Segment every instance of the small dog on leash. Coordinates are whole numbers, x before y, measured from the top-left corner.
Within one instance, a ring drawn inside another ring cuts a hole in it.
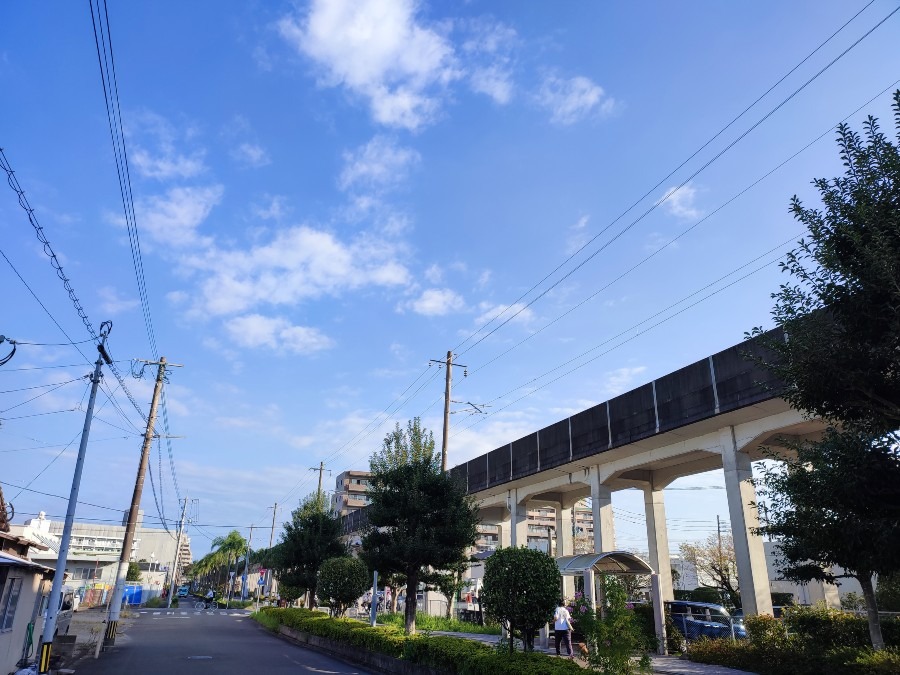
[[[586,645],[582,643],[576,643],[576,647],[578,651],[581,656],[587,658],[589,651]]]

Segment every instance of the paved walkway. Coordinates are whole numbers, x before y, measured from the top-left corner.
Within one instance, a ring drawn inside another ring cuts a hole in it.
[[[652,662],[653,672],[662,675],[752,675],[754,674],[729,668],[692,662],[676,656],[652,656]],[[458,633],[442,631],[433,631],[432,635],[441,635],[476,641],[493,647],[498,643],[500,638],[498,635],[468,633]],[[535,644],[535,650],[555,656],[555,649],[551,636],[550,647],[544,649]],[[580,659],[576,659],[577,662],[584,663]]]

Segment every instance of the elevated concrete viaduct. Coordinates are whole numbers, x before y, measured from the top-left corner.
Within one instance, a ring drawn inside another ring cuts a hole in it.
[[[613,491],[636,487],[644,493],[650,565],[658,574],[662,599],[673,599],[673,593],[663,490],[677,478],[723,468],[744,613],[772,613],[770,590],[762,539],[751,530],[759,525],[750,462],[764,457],[765,447],[777,452],[786,439],[813,438],[823,431],[824,422],[801,415],[778,396],[782,386],[753,357],[766,356],[760,342],[748,340],[450,469],[480,504],[482,522],[499,525],[501,546],[518,546],[527,544],[527,508],[542,505],[554,506],[557,516],[557,557],[573,554],[572,507],[581,498],[591,497],[594,527],[594,550],[598,553],[615,551],[615,525],[611,497]],[[345,532],[355,531],[364,523],[365,513],[361,511],[345,519]]]

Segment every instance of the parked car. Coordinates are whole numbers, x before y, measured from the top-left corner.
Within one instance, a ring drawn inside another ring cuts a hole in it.
[[[744,624],[744,614],[742,609],[736,609],[732,614],[732,618],[743,626]],[[782,619],[784,616],[784,612],[787,607],[783,606],[773,606],[773,614],[774,618],[778,619]]]
[[[675,625],[681,632],[685,639],[689,641],[702,637],[717,638],[732,638],[742,639],[747,637],[746,630],[742,622],[737,621],[724,606],[712,603],[685,601],[666,602],[666,610],[670,615]]]
[[[177,593],[177,597],[181,598],[184,597],[188,597],[189,593],[189,585],[183,585],[178,588]]]

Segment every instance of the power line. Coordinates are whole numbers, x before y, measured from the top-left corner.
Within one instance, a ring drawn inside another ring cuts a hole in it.
[[[48,444],[44,445],[34,446],[22,448],[2,449],[0,453],[24,452],[47,449],[56,449],[64,446],[61,444]],[[122,437],[113,437],[101,439],[90,439],[89,444],[99,443],[114,440],[127,440],[131,438],[130,436],[126,436]]]
[[[36,217],[34,210],[30,205],[20,184],[2,148],[0,148],[0,166],[7,174],[7,181],[11,188],[18,196],[19,204],[26,213],[38,239],[63,285],[79,317],[95,342],[99,342],[100,338],[87,315],[76,294],[70,280],[66,275],[59,260]],[[89,365],[91,362],[80,349],[77,342],[72,339],[27,283],[5,254],[0,249],[0,253],[38,303],[69,341],[82,356]],[[114,361],[110,360],[107,363],[123,391],[142,418],[146,419],[145,415],[127,387]]]
[[[899,79],[893,82],[867,101],[798,150],[714,209],[648,255],[581,301],[557,316],[504,351],[471,371],[474,375],[535,337],[551,326],[583,306],[651,260],[741,197],[824,138],[832,131],[899,84]]]
[[[485,415],[479,417],[473,424],[457,431],[454,435],[467,431],[491,416],[495,415],[542,389],[580,369],[616,349],[722,292],[769,266],[773,261],[768,262],[698,300],[627,338],[603,352],[572,368],[555,378],[536,387],[517,399]],[[524,388],[580,359],[604,345],[631,332],[636,328],[662,315],[681,304],[686,300],[711,287],[740,270],[756,262],[789,243],[795,238],[778,246],[694,292],[625,330],[589,349],[577,356],[491,400],[492,403],[514,392]]]
[[[118,87],[114,52],[106,0],[96,0],[96,14],[94,0],[89,0],[95,42],[107,116],[132,259],[146,331],[154,360],[159,360],[159,356],[150,306],[134,206],[133,194]],[[177,498],[181,502],[181,495],[176,474],[168,416],[166,396],[164,391],[161,402],[163,426],[165,433],[170,472]],[[160,494],[163,489],[162,478],[160,474]]]
[[[33,366],[0,370],[0,374],[5,373],[29,371],[80,367],[84,365],[84,363],[77,363],[75,364],[54,365],[48,366]],[[121,363],[130,362],[130,360],[127,359],[123,360],[113,360],[112,363]],[[3,253],[0,249],[0,256],[2,256],[9,262],[8,258]]]
[[[59,384],[48,390],[34,396],[24,401],[3,410],[0,410],[0,414],[7,412],[10,410],[14,409],[38,399],[51,393],[73,382],[78,381],[85,378],[78,378]]]
[[[456,351],[492,323],[512,308],[518,307],[513,314],[481,337],[459,354],[465,354],[504,326],[580,269],[641,221],[674,194],[711,165],[824,73],[897,12],[900,8],[897,7],[773,108],[673,189],[668,192],[662,199],[658,200],[605,243],[534,298],[520,305],[520,301],[537,288],[606,232],[616,223],[657,189],[697,154],[742,116],[770,91],[808,59],[811,54],[802,61],[758,99],[677,167],[565,260],[546,276],[498,314],[469,336],[453,350]],[[828,42],[862,11],[861,10],[814,50],[813,54]]]

